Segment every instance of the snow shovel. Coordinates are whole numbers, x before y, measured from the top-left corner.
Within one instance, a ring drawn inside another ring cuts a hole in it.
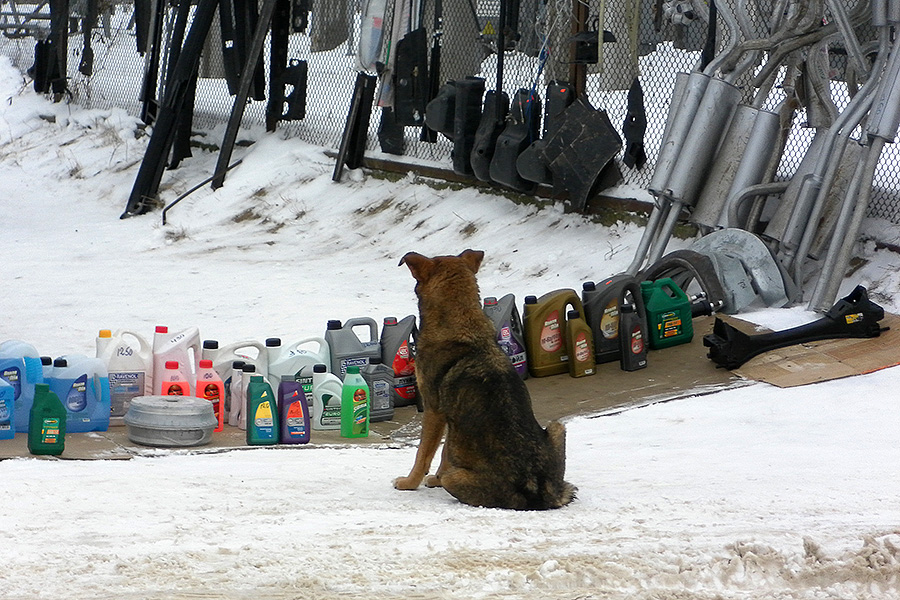
[[[718,318],[715,320],[713,333],[703,337],[703,345],[709,348],[708,357],[721,367],[732,369],[738,368],[754,356],[780,348],[819,340],[849,338],[871,338],[880,336],[882,329],[878,322],[884,318],[884,311],[882,307],[870,301],[865,287],[857,286],[852,293],[836,303],[821,319],[805,325],[782,331],[751,336],[742,332]]]

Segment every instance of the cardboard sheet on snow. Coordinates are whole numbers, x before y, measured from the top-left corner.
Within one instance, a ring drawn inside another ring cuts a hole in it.
[[[732,372],[746,378],[761,381],[783,388],[792,387],[867,373],[900,364],[900,316],[886,313],[880,326],[891,328],[876,338],[825,340],[791,346],[775,350],[756,356]],[[749,332],[754,329],[744,322],[731,318],[731,323]]]

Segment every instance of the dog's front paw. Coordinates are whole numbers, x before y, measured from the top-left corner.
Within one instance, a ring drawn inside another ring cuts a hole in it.
[[[395,489],[400,490],[414,490],[418,488],[421,481],[410,477],[398,477],[393,480],[393,485]]]
[[[429,475],[424,479],[425,486],[431,488],[442,487],[441,478],[437,475]]]

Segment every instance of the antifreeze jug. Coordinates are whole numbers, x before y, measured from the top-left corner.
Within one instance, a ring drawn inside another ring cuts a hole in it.
[[[645,281],[641,283],[641,291],[645,305],[649,340],[650,349],[661,349],[690,342],[693,336],[692,313],[690,299],[671,278],[664,278],[654,281]]]
[[[201,359],[208,359],[213,361],[213,368],[217,371],[225,383],[231,375],[232,362],[239,360],[247,364],[253,364],[256,369],[256,373],[264,377],[268,377],[268,354],[266,346],[262,343],[252,340],[247,340],[220,346],[216,340],[204,340]]]
[[[166,326],[157,326],[154,336],[153,347],[153,370],[154,374],[153,395],[162,395],[160,374],[164,372],[166,361],[177,361],[181,366],[191,386],[195,385],[196,377],[196,362],[201,358],[201,346],[199,330],[197,327],[192,327],[178,333],[171,333]]]
[[[340,436],[346,438],[367,437],[369,429],[369,413],[370,391],[364,379],[360,373],[360,366],[349,366],[342,386],[341,405],[341,419]]]
[[[312,430],[330,430],[341,429],[341,407],[342,381],[332,373],[328,373],[326,365],[318,364],[313,367],[313,396],[312,419]]]
[[[340,320],[329,320],[324,337],[328,344],[331,355],[331,372],[343,379],[349,366],[363,367],[368,364],[371,358],[381,356],[381,347],[378,335],[378,326],[374,319],[366,317],[352,318],[342,324]],[[361,340],[355,332],[359,329],[368,329],[368,341]]]
[[[311,337],[286,345],[281,345],[279,338],[271,338],[266,341],[268,353],[269,373],[270,383],[276,387],[281,381],[297,381],[301,383],[306,397],[308,407],[312,407],[312,367],[316,364],[330,364],[330,349],[327,341],[321,337]],[[280,343],[275,345],[275,339]]]
[[[493,324],[495,329],[497,342],[501,349],[508,357],[519,375],[524,379],[528,377],[528,367],[523,326],[520,315],[515,303],[515,295],[508,294],[499,299],[492,297],[484,298],[483,311]]]
[[[392,406],[404,406],[416,404],[417,398],[417,391],[415,375],[415,346],[418,333],[415,315],[410,315],[399,321],[394,317],[386,317],[383,321],[382,331],[380,340],[381,352],[380,362],[392,369],[394,380],[391,385]],[[373,411],[373,420],[377,420]]]
[[[134,332],[120,329],[113,334],[110,329],[99,330],[96,342],[96,357],[104,361],[109,375],[111,407],[111,425],[124,425],[124,417],[133,398],[152,394],[152,347],[144,338]]]
[[[0,440],[9,439],[13,439],[15,435],[15,425],[14,421],[15,415],[15,394],[13,386],[4,379],[0,378]]]
[[[106,431],[109,425],[110,413],[110,395],[108,375],[102,360],[81,355],[73,354],[60,357],[55,360],[52,376],[49,381],[50,390],[57,395],[67,412],[67,431],[70,433],[96,431]]]
[[[29,424],[29,416],[34,397],[34,385],[43,382],[43,371],[40,356],[33,346],[25,342],[14,340],[8,340],[0,344],[0,378],[4,379],[13,387],[15,399],[15,407],[13,421],[16,432],[26,432]]]
[[[581,377],[596,374],[592,331],[590,327],[576,310],[570,310],[567,315],[567,327],[566,334],[567,350],[569,358],[569,374],[573,377]]]
[[[252,375],[247,390],[247,405],[246,409],[247,415],[246,440],[248,445],[273,445],[279,443],[279,422],[276,404],[276,398],[270,385],[259,375]]]
[[[224,383],[213,367],[212,361],[208,359],[201,359],[198,366],[196,392],[196,396],[210,401],[213,405],[214,414],[217,422],[214,432],[219,432],[223,431],[224,421],[224,410],[225,396]]]
[[[302,386],[299,381],[283,380],[278,387],[278,413],[280,417],[280,442],[286,444],[304,444],[309,442],[311,431],[310,412]]]
[[[623,304],[628,302],[637,306],[637,314],[642,317],[645,313],[640,284],[635,277],[627,274],[620,274],[608,278],[598,283],[589,280],[583,284],[582,297],[584,308],[584,318],[591,328],[595,347],[595,359],[598,364],[619,360],[621,354],[619,349],[620,321],[620,315]]]
[[[240,410],[237,421],[237,427],[245,431],[248,426],[248,420],[252,418],[251,414],[247,412],[247,407],[250,399],[249,392],[249,387],[254,377],[261,377],[263,382],[271,387],[267,378],[259,374],[254,364],[250,363],[246,363],[242,368],[241,380],[240,384],[241,388],[241,397],[243,401],[240,406]],[[274,393],[272,393],[273,401],[275,403]],[[231,407],[234,408],[234,403]]]
[[[48,384],[43,383],[36,385],[35,399],[30,414],[27,444],[30,453],[36,455],[60,455],[64,451],[67,420],[67,413],[56,394],[51,391]]]
[[[544,294],[539,298],[532,296],[525,297],[524,316],[524,327],[529,371],[532,376],[539,377],[565,373],[569,370],[566,337],[566,321],[567,307],[571,307],[580,314],[584,312],[582,303],[576,292],[571,289],[561,289]]]

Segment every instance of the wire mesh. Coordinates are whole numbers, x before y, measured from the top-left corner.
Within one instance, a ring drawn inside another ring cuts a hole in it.
[[[677,73],[695,70],[708,33],[703,15],[678,13],[686,7],[703,8],[705,3],[673,0],[586,0],[587,30],[611,33],[616,41],[599,44],[597,63],[586,67],[585,93],[592,106],[607,111],[611,122],[620,129],[626,117],[628,91],[636,77],[642,87],[647,121],[645,140],[648,162],[642,169],[628,168],[617,158],[626,186],[645,188],[650,180],[664,132]],[[288,57],[309,62],[306,118],[278,125],[281,134],[333,149],[339,146],[357,70],[361,15],[366,7],[357,0],[313,0],[309,31],[290,34]],[[121,107],[133,116],[141,113],[141,94],[148,57],[137,52],[133,3],[100,0],[98,22],[91,35],[94,54],[93,74],[86,76],[77,71],[83,44],[84,2],[72,2],[68,55],[69,88],[76,103],[93,108]],[[532,88],[540,95],[550,80],[564,80],[570,75],[570,41],[578,0],[519,0],[514,28],[518,35],[504,55],[503,89],[512,97],[518,88]],[[484,77],[487,90],[496,88],[499,0],[443,0],[440,80],[445,81],[472,76]],[[0,13],[0,51],[24,71],[33,65],[36,40],[48,36],[47,3],[3,1]],[[218,22],[214,24],[202,56],[193,123],[195,130],[204,131],[223,125],[232,109],[233,99],[225,82]],[[900,163],[896,146],[889,143],[881,157],[868,214],[900,224]],[[420,140],[421,127],[405,127],[402,156],[390,156],[394,160],[450,166],[451,141],[439,135],[435,144]],[[777,176],[788,180],[799,167],[814,134],[812,119],[802,108],[795,112]],[[838,36],[815,50],[826,54],[828,73],[838,110],[843,108],[856,84],[848,74],[846,51]],[[720,0],[721,8],[743,16],[742,26],[754,29],[754,36],[764,37],[778,0]],[[745,101],[751,102],[755,93],[766,94],[760,106],[775,111],[788,99],[783,85],[788,73],[778,69],[772,89],[759,92],[745,84]],[[413,3],[414,20],[426,28],[429,44],[434,43],[434,0]],[[383,99],[374,106],[367,138],[367,153],[380,154],[379,131]],[[397,40],[392,1],[388,3],[381,54],[386,59]],[[247,127],[263,123],[266,101],[253,99],[245,109],[243,124]],[[726,46],[733,35],[720,11],[717,32],[719,50]],[[167,5],[164,39],[170,39],[175,5]],[[864,47],[875,38],[871,29],[860,27],[855,30]],[[751,76],[770,58],[764,50],[750,70]],[[666,8],[677,19],[659,19],[658,7]],[[867,0],[846,0],[849,13]],[[160,90],[168,67],[164,58],[159,77]],[[329,21],[328,37],[322,33],[326,15]]]

